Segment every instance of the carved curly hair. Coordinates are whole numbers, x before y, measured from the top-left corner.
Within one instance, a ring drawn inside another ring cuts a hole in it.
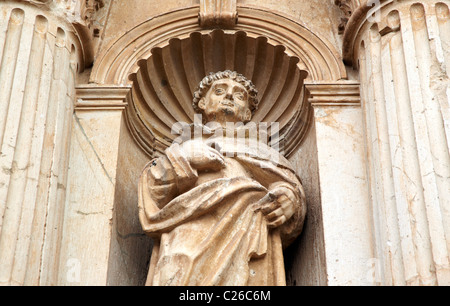
[[[214,73],[212,72],[201,81],[196,92],[194,93],[193,106],[195,113],[201,113],[204,111],[198,107],[198,105],[201,99],[206,96],[207,93],[211,87],[214,82],[223,79],[230,79],[235,81],[244,86],[247,91],[249,95],[249,106],[253,116],[258,107],[259,102],[257,98],[258,92],[256,88],[253,83],[241,74],[234,71],[227,70]]]

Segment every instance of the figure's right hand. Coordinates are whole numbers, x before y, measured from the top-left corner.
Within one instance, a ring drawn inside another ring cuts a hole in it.
[[[202,141],[190,141],[183,144],[182,148],[184,152],[186,157],[190,163],[192,167],[200,171],[210,170],[213,171],[219,171],[225,167],[225,160],[223,156],[220,152],[213,148],[207,145]]]

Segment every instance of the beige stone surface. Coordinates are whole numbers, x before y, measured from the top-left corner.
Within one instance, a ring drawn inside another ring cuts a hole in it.
[[[448,63],[446,59],[448,35],[448,2],[424,1],[420,3],[413,1],[406,1],[389,5],[386,1],[376,8],[375,15],[369,18],[362,14],[367,9],[361,7],[358,14],[351,18],[346,31],[347,44],[344,53],[347,60],[358,59],[363,91],[362,97],[367,139],[367,146],[372,200],[380,218],[375,223],[377,246],[377,255],[384,267],[384,277],[387,284],[402,285],[406,284],[437,285],[448,285],[449,265],[449,200],[450,180],[448,129]]]
[[[6,285],[22,285],[57,284],[57,262],[51,259],[59,256],[62,218],[67,178],[67,165],[69,158],[71,115],[74,107],[75,93],[74,88],[77,69],[83,62],[83,53],[79,52],[80,42],[77,36],[73,34],[70,22],[62,22],[55,16],[49,12],[21,2],[3,1],[0,5],[0,138],[0,162],[2,170],[0,176],[0,283]]]
[[[268,1],[248,0],[244,0],[237,2],[241,5],[245,6],[245,5],[262,8],[272,11],[287,15],[294,20],[304,25],[315,33],[320,33],[340,51],[342,44],[342,37],[338,33],[338,27],[341,14],[336,8],[334,1],[324,1],[320,0],[306,1],[284,0],[282,1],[272,0]]]
[[[132,286],[145,284],[147,278],[149,261],[151,254],[153,242],[143,231],[139,219],[138,206],[138,186],[139,178],[142,172],[149,159],[148,155],[139,147],[129,131],[126,123],[123,119],[121,127],[118,157],[115,196],[111,248],[109,260],[108,276],[107,285],[127,285]]]
[[[308,205],[308,213],[301,236],[284,252],[287,285],[448,285],[450,278],[449,258],[450,96],[449,84],[450,48],[450,2],[446,0],[325,0],[220,0],[224,12],[207,0],[2,0],[0,9],[0,285],[145,285],[153,241],[143,233],[138,217],[138,182],[143,169],[150,160],[160,158],[175,138],[168,129],[183,111],[192,124],[191,100],[196,85],[208,71],[237,70],[257,82],[263,101],[256,122],[266,119],[280,122],[286,141],[281,143],[295,173],[301,177]],[[198,17],[202,4],[207,17],[218,16],[219,25],[204,24]],[[237,24],[233,24],[235,7],[238,14]]]
[[[306,212],[306,202],[303,188],[290,163],[275,149],[263,142],[259,129],[253,123],[255,135],[251,130],[241,136],[235,123],[248,124],[258,106],[257,91],[252,82],[236,72],[224,71],[206,76],[199,85],[199,89],[194,95],[194,109],[205,118],[200,133],[195,138],[174,143],[165,151],[165,155],[151,161],[144,169],[139,185],[139,215],[143,230],[155,240],[147,283],[153,286],[217,286],[274,285],[281,286],[286,284],[282,250],[296,238],[302,229]],[[212,130],[215,125],[216,130],[210,135],[202,133],[207,127]]]
[[[119,136],[120,130],[114,127],[120,126],[121,118],[121,111],[105,111],[101,112],[77,111],[74,115],[74,122],[69,170],[68,192],[66,206],[60,262],[59,277],[59,285],[102,285],[106,284],[108,272],[108,264],[112,234],[115,186]]]
[[[322,207],[325,247],[327,257],[327,275],[328,285],[375,285],[375,277],[371,275],[375,266],[373,248],[371,210],[367,185],[367,174],[364,166],[365,160],[364,142],[361,131],[361,109],[357,107],[316,106],[314,109],[317,138],[318,162]],[[339,189],[334,188],[332,183],[339,180],[342,182]],[[351,266],[350,270],[344,268]]]
[[[338,35],[338,28],[340,13],[332,1],[323,1],[319,0],[309,1],[295,1],[291,0],[273,1],[242,0],[237,2],[238,12],[239,6],[252,7],[275,12],[286,15],[312,30],[313,32],[322,34],[340,50],[342,37]],[[104,47],[119,35],[129,30],[152,17],[176,10],[200,5],[200,0],[172,0],[164,1],[164,6],[155,1],[137,0],[130,1],[124,0],[115,0],[112,5],[108,24],[106,28],[103,43]],[[114,35],[109,34],[114,32]]]
[[[318,169],[317,142],[317,134],[315,129],[315,125],[313,125],[307,137],[298,150],[290,159],[298,174],[302,178],[302,182],[307,198],[307,216],[301,238],[297,240],[286,250],[285,254],[286,272],[287,284],[293,286],[325,286],[328,284],[327,269],[323,228],[323,217],[320,192],[321,194]]]
[[[115,0],[111,4],[109,16],[102,41],[102,46],[105,47],[119,36],[125,33],[140,24],[153,17],[175,10],[186,8],[191,6],[198,5],[198,0],[172,0],[164,1],[164,5],[157,1],[140,0],[126,1],[119,1]]]

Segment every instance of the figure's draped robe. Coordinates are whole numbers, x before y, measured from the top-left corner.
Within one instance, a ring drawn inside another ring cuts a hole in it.
[[[190,166],[181,145],[175,144],[166,150],[166,155],[151,161],[144,170],[139,185],[139,211],[140,221],[145,232],[155,239],[147,281],[147,285],[157,286],[162,285],[194,286],[227,285],[235,286],[256,285],[286,285],[282,250],[301,232],[306,210],[303,188],[289,162],[276,151],[268,147],[264,151],[272,150],[269,156],[242,156],[234,146],[221,143],[221,152],[225,157],[226,167],[218,172],[198,172]],[[260,211],[255,211],[256,203],[275,187],[287,188],[293,191],[297,198],[294,216],[277,229],[267,228],[267,221]]]

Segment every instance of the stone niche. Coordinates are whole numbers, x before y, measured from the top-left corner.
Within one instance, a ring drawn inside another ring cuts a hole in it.
[[[305,87],[308,72],[301,66],[299,58],[286,52],[286,47],[271,41],[265,36],[252,36],[243,31],[213,29],[193,32],[186,37],[173,38],[163,45],[152,48],[150,58],[138,60],[138,71],[129,75],[132,85],[128,98],[128,106],[124,114],[127,125],[135,141],[148,156],[158,157],[172,144],[175,138],[179,136],[173,128],[180,122],[190,124],[194,122],[194,110],[192,106],[193,93],[201,80],[211,72],[233,70],[242,74],[253,82],[258,90],[259,106],[251,122],[267,122],[268,129],[273,121],[279,124],[281,143],[274,144],[272,138],[268,139],[269,144],[278,146],[287,158],[296,154],[312,124],[312,108],[308,103]]]
[[[96,146],[98,159],[103,159],[100,150],[107,156],[115,156],[109,162],[98,166],[98,172],[109,172],[103,180],[113,182],[112,186],[101,191],[82,176],[70,183],[87,185],[82,195],[77,187],[69,198],[88,207],[88,202],[106,212],[104,217],[97,213],[79,215],[75,206],[66,210],[64,248],[61,260],[60,282],[66,284],[64,277],[72,267],[65,264],[73,258],[81,258],[80,266],[96,266],[94,270],[80,277],[84,284],[144,285],[152,246],[151,239],[144,235],[139,224],[137,202],[137,183],[145,164],[153,158],[160,156],[177,135],[171,133],[172,125],[177,122],[193,123],[192,95],[200,80],[209,73],[228,69],[237,71],[253,81],[258,89],[260,105],[252,121],[259,122],[279,122],[283,141],[281,145],[285,155],[295,166],[305,188],[308,206],[307,218],[302,235],[285,252],[287,285],[324,285],[328,283],[326,264],[321,196],[334,193],[329,182],[322,185],[319,179],[319,166],[328,159],[324,152],[333,147],[339,156],[352,160],[354,155],[345,153],[340,131],[325,129],[330,120],[348,120],[350,125],[359,120],[359,85],[347,79],[347,72],[337,51],[327,40],[291,18],[269,10],[242,5],[238,8],[238,22],[233,26],[220,29],[216,27],[200,27],[198,17],[199,6],[177,9],[143,21],[100,49],[89,75],[89,85],[79,85],[77,90],[78,98],[76,109],[78,138],[92,138],[99,129],[110,131],[111,139],[118,139],[118,143],[107,149],[92,141],[84,147]],[[75,227],[98,228],[96,218],[102,218],[102,232],[85,242],[86,249],[103,249],[94,257],[86,258],[73,241],[83,236],[74,230]],[[316,107],[325,128],[315,123]],[[107,127],[120,119],[120,130]],[[112,189],[113,197],[101,196]],[[72,154],[79,157],[77,143]],[[343,188],[340,192],[348,197],[349,190]],[[360,158],[360,143],[355,143]],[[76,169],[76,160],[70,169]],[[358,142],[350,136],[349,141]]]
[[[303,180],[308,194],[308,219],[303,236],[287,252],[286,261],[288,284],[323,283],[325,270],[323,241],[320,224],[319,185],[317,170],[317,153],[313,124],[313,109],[310,103],[308,84],[316,83],[317,87],[347,79],[346,73],[338,54],[326,40],[312,33],[305,27],[281,15],[260,9],[239,7],[239,23],[230,29],[200,28],[197,20],[198,6],[159,16],[139,25],[114,42],[98,58],[91,75],[91,81],[100,84],[116,84],[131,87],[126,99],[128,105],[124,114],[124,123],[127,127],[122,135],[118,163],[117,174],[115,209],[115,221],[117,236],[112,248],[117,248],[115,269],[121,270],[119,261],[131,261],[131,255],[140,250],[141,263],[136,265],[142,268],[148,261],[149,254],[142,250],[142,237],[135,238],[135,242],[123,238],[125,232],[138,231],[137,208],[129,203],[136,203],[136,186],[128,188],[132,176],[137,179],[146,161],[163,153],[176,136],[170,130],[176,122],[193,123],[192,95],[200,80],[210,72],[234,70],[252,80],[258,89],[260,105],[253,119],[254,122],[279,122],[285,156],[294,161],[297,167],[304,169],[299,173]],[[142,284],[146,270],[139,273]],[[140,161],[130,159],[130,155],[139,157]],[[137,149],[141,154],[131,153]],[[110,279],[115,284],[118,279]]]

